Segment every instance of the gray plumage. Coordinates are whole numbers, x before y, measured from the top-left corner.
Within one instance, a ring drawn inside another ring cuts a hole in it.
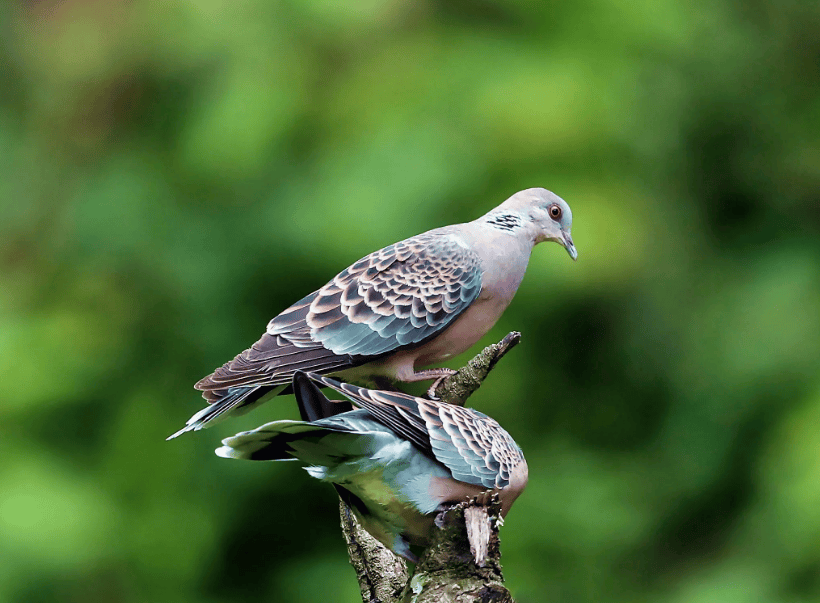
[[[566,202],[545,189],[535,188],[518,192],[496,208],[472,222],[435,229],[381,249],[359,260],[317,291],[311,293],[271,320],[264,335],[251,347],[194,385],[211,405],[197,413],[172,438],[187,431],[201,429],[230,414],[239,414],[284,391],[296,370],[338,375],[345,380],[362,380],[379,384],[386,380],[408,382],[443,378],[454,371],[444,368],[417,371],[417,367],[433,365],[470,348],[494,325],[513,297],[522,281],[533,246],[543,241],[556,241],[565,247],[573,260],[578,256],[571,238],[572,213]]]
[[[417,560],[409,545],[428,546],[430,539],[434,516],[444,505],[456,504],[485,491],[497,492],[501,501],[501,513],[504,517],[527,483],[527,465],[521,450],[509,434],[494,420],[475,410],[410,396],[402,393],[364,389],[316,374],[297,373],[294,377],[294,388],[303,418],[328,414],[322,410],[331,404],[311,381],[334,389],[345,395],[358,409],[311,421],[276,421],[226,439],[216,453],[221,457],[256,460],[299,460],[307,465],[306,470],[313,477],[333,484],[367,530],[388,548],[412,561]]]

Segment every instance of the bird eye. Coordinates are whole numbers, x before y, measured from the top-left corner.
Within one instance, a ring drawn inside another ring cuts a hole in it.
[[[555,204],[549,208],[549,213],[553,220],[560,220],[562,214],[562,210],[559,205]]]

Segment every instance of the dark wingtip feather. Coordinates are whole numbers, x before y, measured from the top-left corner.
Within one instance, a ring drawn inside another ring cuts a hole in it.
[[[327,399],[313,382],[301,371],[296,371],[293,376],[292,386],[296,399],[302,421],[312,422],[323,418],[323,406],[327,404]]]
[[[310,377],[304,371],[295,371],[293,379],[293,389],[297,402],[302,420],[311,422],[330,417],[353,410],[353,406],[348,401],[337,401],[328,399]]]

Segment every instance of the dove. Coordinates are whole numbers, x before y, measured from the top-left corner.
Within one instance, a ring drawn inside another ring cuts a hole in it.
[[[293,378],[293,387],[303,420],[279,420],[225,439],[215,453],[224,458],[274,461],[299,460],[311,477],[332,484],[365,529],[390,550],[415,563],[419,558],[410,546],[426,548],[431,542],[436,514],[449,506],[465,502],[483,492],[497,493],[501,504],[500,516],[504,518],[527,484],[528,468],[521,449],[512,438],[495,420],[476,410],[396,392],[365,389],[317,374],[297,371]],[[328,400],[316,384],[338,391],[350,400],[355,409],[348,403]]]
[[[472,222],[441,227],[385,247],[355,262],[323,286],[273,317],[259,341],[194,385],[210,405],[196,413],[169,440],[185,432],[199,430],[231,415],[241,414],[288,389],[295,370],[335,375],[346,381],[364,382],[384,389],[396,382],[435,381],[429,391],[433,392],[438,381],[456,372],[448,367],[416,369],[434,365],[466,351],[491,329],[512,300],[524,276],[533,247],[540,242],[553,241],[563,246],[574,261],[578,256],[571,236],[572,214],[567,202],[544,188],[531,188],[516,193],[495,208]]]

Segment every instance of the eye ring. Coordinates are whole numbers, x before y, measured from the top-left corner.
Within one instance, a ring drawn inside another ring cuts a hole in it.
[[[549,212],[550,217],[554,220],[560,220],[562,214],[562,210],[560,206],[556,204],[550,205]]]

